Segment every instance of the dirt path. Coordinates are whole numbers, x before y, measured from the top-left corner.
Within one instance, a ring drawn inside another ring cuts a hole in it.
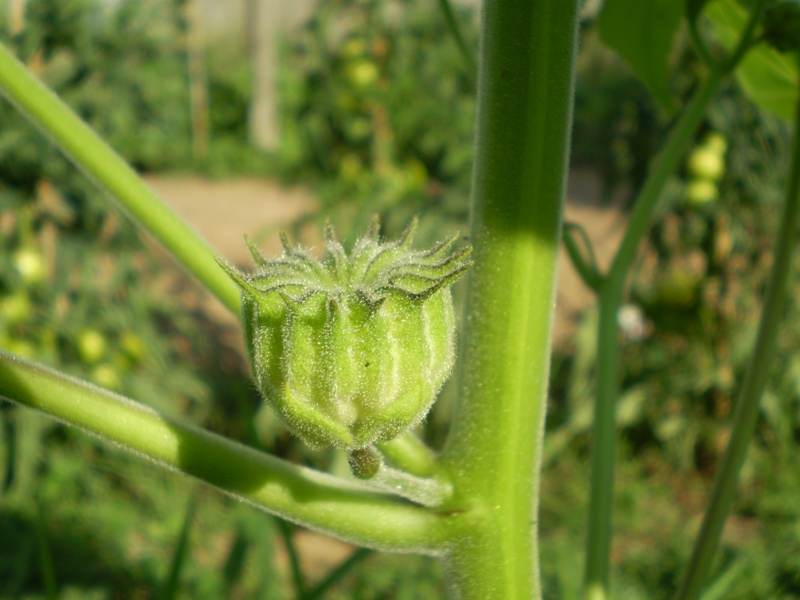
[[[576,223],[583,227],[591,241],[599,267],[602,271],[606,271],[622,239],[626,224],[626,217],[618,204],[602,204],[602,179],[592,168],[572,169],[569,177],[564,221]],[[559,274],[556,304],[556,317],[554,329],[554,345],[559,346],[569,341],[578,317],[582,311],[596,302],[596,296],[582,281],[569,260],[562,246],[560,253]]]
[[[236,264],[246,264],[251,260],[244,241],[244,234],[251,235],[266,227],[287,225],[303,214],[314,210],[315,202],[311,194],[302,188],[289,188],[273,181],[251,178],[241,178],[230,180],[203,179],[195,176],[148,176],[145,181],[157,192],[225,258]],[[268,238],[260,246],[267,255],[280,252],[280,244],[276,235]]]

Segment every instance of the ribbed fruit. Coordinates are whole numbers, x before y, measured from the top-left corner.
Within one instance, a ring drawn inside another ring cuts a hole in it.
[[[320,260],[283,238],[284,255],[268,261],[248,242],[249,248],[260,270],[253,274],[244,274],[223,264],[241,290],[245,338],[254,378],[265,400],[278,412],[294,433],[313,446],[335,445],[349,451],[394,438],[418,423],[426,414],[451,371],[455,357],[455,323],[449,287],[471,266],[469,246],[452,253],[457,234],[425,252],[409,248],[418,221],[414,220],[398,241],[385,243],[379,239],[379,222],[375,219],[368,233],[348,254],[327,227],[324,257]]]

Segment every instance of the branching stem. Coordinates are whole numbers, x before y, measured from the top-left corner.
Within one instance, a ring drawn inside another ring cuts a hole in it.
[[[798,100],[795,117],[792,150],[788,171],[789,175],[783,209],[780,220],[780,228],[774,251],[774,258],[756,342],[744,379],[734,415],[730,439],[717,472],[710,501],[678,594],[678,600],[694,600],[699,597],[707,581],[723,528],[731,509],[735,494],[738,477],[757,423],[761,398],[773,366],[777,344],[778,332],[786,304],[788,285],[797,238],[798,221],[800,217],[800,100]]]
[[[590,600],[607,600],[609,596],[609,562],[611,542],[614,468],[616,448],[616,404],[619,393],[619,344],[617,322],[617,313],[622,302],[626,277],[637,254],[639,244],[648,230],[667,181],[690,146],[708,107],[722,81],[733,71],[752,44],[754,31],[763,7],[763,0],[758,1],[734,51],[727,59],[716,64],[706,79],[696,91],[676,124],[672,129],[663,150],[656,160],[636,200],[624,238],[600,289],[600,310],[598,336],[598,353],[595,416],[593,424],[590,492],[585,581],[585,599]]]

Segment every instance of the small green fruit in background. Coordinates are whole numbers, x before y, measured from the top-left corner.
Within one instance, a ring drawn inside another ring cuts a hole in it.
[[[409,248],[417,222],[416,218],[396,243],[379,240],[379,222],[375,219],[366,237],[358,241],[349,255],[333,236],[332,228],[326,228],[325,256],[319,260],[300,247],[291,246],[283,236],[284,255],[268,261],[249,245],[260,270],[250,276],[223,265],[241,290],[245,339],[256,384],[264,397],[294,433],[315,447],[332,445],[348,450],[365,448],[376,442],[393,439],[415,425],[424,417],[450,373],[455,359],[455,321],[449,287],[470,268],[470,246],[451,252],[458,235],[452,236],[426,252]]]
[[[361,57],[366,53],[367,46],[365,40],[362,38],[351,38],[341,47],[341,55],[345,58],[353,59]]]
[[[714,202],[717,198],[719,193],[717,185],[712,181],[701,179],[696,179],[688,182],[686,186],[685,196],[687,204],[692,207],[700,207]]]
[[[694,178],[706,180],[714,182],[719,181],[723,175],[725,170],[724,159],[721,153],[710,147],[704,145],[693,150],[688,159],[687,164],[688,173]]]
[[[114,391],[119,391],[122,387],[122,383],[118,372],[112,364],[102,363],[94,367],[90,373],[89,378],[96,384],[107,389]]]
[[[106,353],[107,347],[106,337],[100,332],[94,329],[85,329],[78,334],[76,341],[76,345],[80,359],[86,364],[94,364],[102,360]]]
[[[34,285],[43,281],[47,275],[47,267],[43,256],[38,250],[31,248],[21,248],[13,253],[12,260],[14,267],[19,274],[26,285]]]
[[[126,332],[120,337],[119,344],[119,348],[122,352],[124,356],[128,358],[134,365],[139,364],[146,358],[147,350],[143,341],[138,335],[132,332]]]
[[[372,87],[377,81],[379,77],[379,71],[377,65],[368,59],[359,59],[347,66],[346,70],[347,76],[351,84],[358,89],[364,90]]]
[[[32,313],[32,307],[31,302],[27,294],[23,291],[18,291],[0,299],[0,315],[7,324],[12,325],[17,325],[26,322],[30,317]]]
[[[727,140],[723,135],[717,132],[710,132],[704,137],[702,145],[712,150],[722,157],[727,151]]]
[[[721,134],[714,132],[709,132],[703,139],[702,143],[693,150],[688,157],[686,167],[689,178],[686,186],[685,197],[688,205],[695,208],[712,203],[718,198],[719,192],[717,184],[722,178],[725,172],[725,155],[727,148],[727,142]]]

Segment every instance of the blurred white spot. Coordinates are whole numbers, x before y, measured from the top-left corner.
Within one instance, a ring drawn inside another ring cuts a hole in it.
[[[624,335],[629,339],[635,341],[639,341],[648,337],[651,332],[651,324],[646,321],[643,311],[638,305],[628,303],[621,306],[617,313],[617,322]]]

